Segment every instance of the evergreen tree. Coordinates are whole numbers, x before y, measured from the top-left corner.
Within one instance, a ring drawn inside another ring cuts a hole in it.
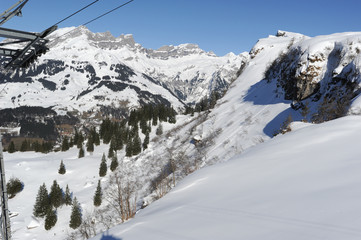
[[[163,134],[163,127],[161,123],[159,123],[158,128],[156,130],[156,135],[158,135],[158,136]]]
[[[41,146],[38,141],[35,141],[32,145],[32,149],[36,152],[41,152]]]
[[[148,130],[148,125],[146,120],[144,116],[142,116],[140,123],[140,127],[143,134],[145,134]]]
[[[45,183],[42,184],[44,185],[41,185],[38,191],[35,204],[33,210],[33,215],[36,217],[43,217],[46,215],[50,208],[50,202],[48,192]]]
[[[149,141],[150,141],[149,137],[149,133],[147,130],[143,143],[143,150],[147,149],[148,147]]]
[[[107,165],[106,160],[104,152],[103,154],[99,170],[99,175],[100,177],[104,177],[106,175],[107,171]]]
[[[71,205],[72,203],[71,195],[68,185],[66,186],[66,190],[64,198],[64,203],[67,205]]]
[[[113,148],[110,147],[108,151],[108,158],[112,158],[114,155],[115,154]]]
[[[124,129],[120,129],[119,135],[118,133],[115,137],[115,148],[112,149],[119,151],[117,150],[122,150],[123,148],[123,139],[122,141],[123,137],[121,136],[125,133],[123,133]]]
[[[25,139],[22,143],[21,148],[20,146],[20,151],[23,152],[28,151],[29,150],[28,145],[28,141]]]
[[[100,137],[95,128],[94,126],[92,130],[93,141],[96,146],[99,146],[100,144]]]
[[[66,173],[66,169],[64,164],[62,159],[60,165],[58,172],[60,174],[64,175]]]
[[[63,194],[61,189],[56,180],[54,180],[53,183],[52,187],[51,185],[51,190],[49,196],[50,201],[51,205],[55,207],[56,208],[60,207],[63,202]]]
[[[74,145],[74,140],[72,136],[69,141],[69,148],[72,148]]]
[[[83,133],[78,133],[77,148],[80,148],[78,149],[82,148],[84,140],[84,138],[82,134]]]
[[[94,152],[94,145],[93,138],[91,135],[88,139],[87,144],[87,151],[90,152]]]
[[[74,229],[78,228],[81,224],[82,223],[82,219],[81,208],[76,198],[76,196],[73,201],[72,211],[71,214],[70,219],[69,226]]]
[[[69,150],[70,146],[69,148],[69,141],[67,136],[65,136],[62,143],[61,150],[61,151],[65,151]]]
[[[6,186],[7,189],[7,193],[10,199],[16,196],[16,194],[22,191],[24,187],[23,183],[17,178],[12,177],[7,183]]]
[[[101,183],[99,179],[98,184],[98,186],[97,186],[95,194],[93,198],[94,207],[95,206],[100,206],[102,202],[102,194]]]
[[[82,146],[79,150],[78,158],[80,158],[84,157],[85,153],[84,154],[84,150]]]
[[[45,153],[47,153],[51,151],[53,147],[51,143],[52,142],[46,142],[44,140],[41,147],[42,151],[40,152]]]
[[[131,138],[129,138],[126,146],[126,155],[127,157],[131,157],[133,154],[133,145],[132,147],[133,142]]]
[[[45,226],[44,226],[46,230],[50,230],[54,225],[55,227],[55,225],[57,221],[57,215],[55,210],[51,209],[47,212],[45,219]]]
[[[79,139],[79,134],[76,128],[75,131],[73,139],[73,144],[77,144]]]
[[[158,124],[158,115],[156,110],[153,114],[152,123],[153,126],[157,126]]]
[[[14,142],[12,141],[11,141],[9,146],[8,149],[9,154],[10,153],[14,153],[16,151]]]
[[[118,160],[116,155],[115,154],[112,158],[112,160],[110,166],[110,170],[113,172],[118,166],[119,165]]]
[[[140,137],[139,138],[138,134],[134,137],[132,147],[133,145],[133,155],[139,155],[137,154],[141,153],[142,149],[142,145]]]

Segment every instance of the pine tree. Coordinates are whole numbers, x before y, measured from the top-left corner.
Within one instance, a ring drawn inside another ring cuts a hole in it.
[[[106,160],[104,152],[103,154],[99,170],[99,175],[100,177],[104,177],[106,175],[107,171],[107,165]]]
[[[142,149],[142,145],[140,137],[139,138],[138,134],[134,137],[132,147],[133,145],[133,155],[139,155],[137,154],[141,153]]]
[[[123,148],[123,142],[122,137],[123,139],[122,135],[124,134],[123,131],[125,130],[121,129],[120,130],[119,135],[118,133],[115,137],[115,148],[113,149],[118,150],[122,150]]]
[[[74,145],[74,140],[72,136],[69,141],[69,148],[72,148]]]
[[[66,169],[64,164],[62,159],[60,165],[58,172],[60,174],[64,175],[66,173]]]
[[[51,188],[50,195],[49,193],[50,204],[56,208],[60,207],[63,202],[63,194],[61,189],[56,180],[54,180],[52,185]]]
[[[36,217],[43,217],[46,215],[50,208],[50,202],[48,192],[45,183],[42,184],[44,185],[41,185],[38,191],[35,204],[33,210],[33,215]]]
[[[114,155],[115,154],[113,149],[111,146],[108,151],[108,158],[112,158]]]
[[[100,137],[95,128],[96,127],[93,127],[92,132],[93,137],[93,141],[96,146],[99,146],[100,144]]]
[[[84,138],[82,134],[83,133],[78,133],[78,139],[76,143],[77,143],[77,148],[80,148],[78,149],[82,148],[84,140]]]
[[[127,157],[131,157],[133,154],[133,145],[132,147],[133,142],[131,138],[129,138],[126,146],[126,155]]]
[[[66,186],[66,190],[64,198],[64,203],[67,205],[71,205],[72,203],[71,195],[68,185]]]
[[[90,152],[94,152],[94,145],[93,138],[91,135],[88,139],[87,144],[87,151]]]
[[[80,158],[84,157],[85,153],[84,154],[84,150],[82,146],[79,150],[78,158]]]
[[[28,141],[25,139],[22,143],[21,148],[20,146],[20,151],[23,152],[28,151]]]
[[[8,149],[8,153],[14,153],[16,151],[14,142],[12,141],[11,141],[9,146]]]
[[[36,152],[41,152],[41,146],[38,141],[35,141],[32,145],[32,149]]]
[[[82,219],[81,208],[76,198],[76,196],[73,201],[72,211],[71,214],[70,218],[69,227],[70,227],[74,229],[78,228],[81,224],[82,223]]]
[[[149,133],[147,130],[143,143],[143,150],[144,150],[148,148],[149,140],[150,140],[149,137]]]
[[[94,206],[100,206],[102,202],[102,192],[100,180],[98,182],[98,186],[97,186],[95,194],[93,200]]]
[[[158,124],[158,115],[156,111],[153,113],[152,125],[155,126],[159,125]]]
[[[62,143],[61,151],[65,151],[69,150],[69,141],[67,136],[65,136]]]
[[[51,209],[47,212],[45,219],[45,226],[44,226],[46,230],[50,230],[54,225],[55,227],[55,225],[57,221],[57,215],[55,210]]]
[[[113,172],[118,166],[119,165],[118,160],[116,155],[115,154],[112,158],[112,160],[110,166],[110,170]]]
[[[16,194],[22,191],[24,187],[23,183],[20,180],[20,179],[12,177],[7,183],[6,186],[8,196],[10,199],[16,196]]]
[[[73,144],[77,144],[79,139],[79,134],[76,128],[75,131],[73,139]]]

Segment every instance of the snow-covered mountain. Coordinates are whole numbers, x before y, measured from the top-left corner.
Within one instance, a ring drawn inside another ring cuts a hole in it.
[[[176,126],[164,122],[164,134],[158,137],[152,130],[148,149],[137,156],[126,158],[124,150],[116,152],[122,164],[117,175],[125,177],[124,182],[132,183],[131,199],[135,199],[138,212],[133,220],[99,235],[94,239],[138,239],[142,238],[173,239],[305,239],[359,239],[361,234],[357,226],[361,214],[359,204],[361,196],[356,194],[360,181],[358,170],[360,165],[359,157],[359,116],[349,116],[331,122],[318,124],[301,122],[300,120],[313,120],[320,122],[346,115],[359,114],[361,103],[359,95],[360,75],[361,33],[345,33],[311,38],[300,34],[280,31],[277,35],[259,40],[249,54],[243,54],[244,62],[236,80],[232,82],[225,96],[219,100],[214,109],[205,112],[178,116]],[[12,221],[15,231],[14,235],[21,239],[63,239],[73,231],[68,226],[70,207],[58,208],[58,224],[48,232],[43,229],[44,220],[31,218],[37,188],[45,181],[48,187],[55,178],[64,189],[67,184],[78,198],[89,223],[95,222],[91,231],[104,232],[108,227],[98,215],[92,201],[97,181],[101,180],[105,195],[114,190],[110,184],[115,175],[110,173],[104,178],[98,177],[98,169],[103,152],[107,152],[109,145],[103,144],[95,148],[94,154],[88,154],[82,159],[77,159],[78,150],[74,148],[67,152],[58,152],[47,155],[28,153],[5,154],[7,176],[22,176],[26,188],[8,203],[11,211],[20,213]],[[292,115],[291,133],[274,137],[288,117]],[[57,172],[59,161],[63,160],[69,172],[60,176]],[[174,61],[188,56],[185,52],[183,57],[175,58],[167,54],[151,60],[155,62],[168,58]],[[41,167],[49,168],[49,173],[40,172]],[[196,170],[210,165],[214,165],[197,173]],[[114,223],[120,223],[119,216],[113,217]],[[162,199],[154,201],[170,191],[169,195]],[[27,230],[29,224],[38,227]],[[181,51],[180,46],[171,49]],[[75,41],[68,46],[77,46]],[[79,38],[87,36],[79,33]],[[46,61],[46,54],[41,61]],[[123,40],[131,38],[124,36]]]
[[[246,61],[246,55],[236,55],[232,53],[222,57],[217,57],[214,53],[204,51],[194,44],[184,44],[177,46],[164,46],[157,50],[147,49],[136,43],[131,35],[122,35],[116,38],[109,33],[93,33],[84,27],[59,29],[49,37],[49,52],[41,57],[28,69],[9,73],[1,76],[2,97],[0,101],[1,106],[16,107],[25,105],[50,107],[59,112],[76,110],[80,112],[99,110],[101,106],[117,108],[133,108],[145,103],[159,103],[172,104],[176,109],[182,107],[186,103],[193,103],[210,94],[213,90],[222,91],[226,90],[231,81],[235,79],[238,70]]]

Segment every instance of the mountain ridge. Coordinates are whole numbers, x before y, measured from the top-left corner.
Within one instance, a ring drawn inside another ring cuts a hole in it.
[[[1,74],[2,83],[4,87],[3,98],[0,102],[5,106],[21,106],[25,104],[33,104],[39,106],[50,107],[47,98],[54,102],[54,111],[99,111],[99,105],[108,106],[112,104],[118,107],[127,103],[124,107],[131,108],[138,107],[143,104],[164,102],[163,103],[174,105],[177,109],[183,108],[184,103],[195,103],[205,96],[209,96],[212,91],[225,91],[230,83],[229,79],[234,79],[240,66],[244,63],[245,59],[243,55],[228,55],[224,57],[218,57],[211,53],[207,53],[194,44],[182,44],[178,46],[164,46],[157,50],[147,49],[136,43],[131,35],[122,35],[116,39],[110,32],[100,33],[92,33],[85,27],[59,29],[50,36],[49,52],[41,57],[26,70],[18,70],[10,74]],[[37,93],[36,96],[27,97],[33,93]],[[62,101],[55,99],[56,95]]]

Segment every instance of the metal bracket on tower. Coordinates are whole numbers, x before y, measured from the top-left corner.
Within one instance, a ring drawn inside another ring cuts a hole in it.
[[[29,0],[21,0],[19,1],[7,10],[1,14],[0,15],[0,25],[4,24],[6,22],[12,18],[12,17],[17,16],[22,16],[22,12],[21,11],[22,9],[28,1]],[[15,10],[12,9],[16,8],[15,9]]]
[[[35,33],[20,31],[11,29],[1,28],[0,26],[0,37],[2,37],[19,40],[2,43],[1,42],[0,46],[11,45],[15,43],[27,43],[22,49],[18,49],[0,48],[0,56],[8,57],[8,61],[4,69],[13,68],[24,68],[28,66],[38,57],[46,52],[49,49],[45,46],[48,41],[44,38],[50,34],[57,29],[56,25],[47,29],[41,33]]]

